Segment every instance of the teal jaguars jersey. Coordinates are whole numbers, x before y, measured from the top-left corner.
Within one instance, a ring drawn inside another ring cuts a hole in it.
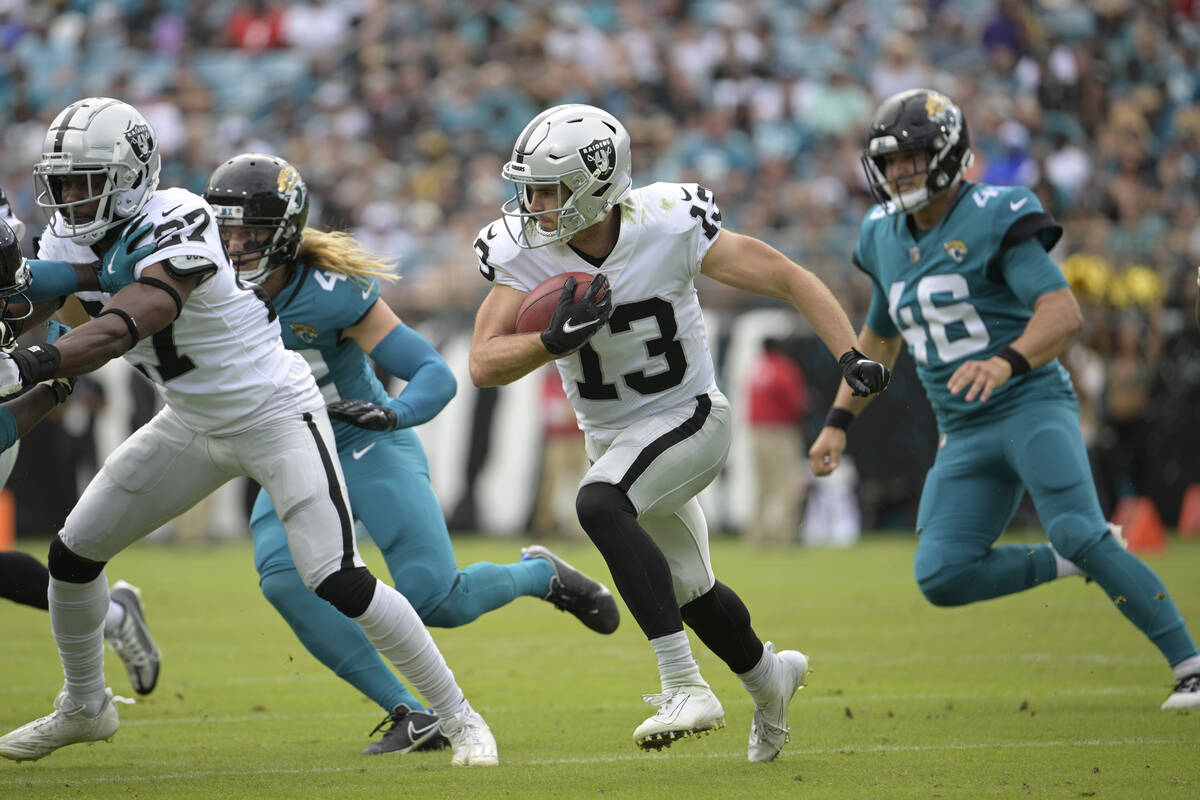
[[[964,182],[950,210],[934,228],[918,232],[906,215],[888,216],[880,206],[873,207],[862,223],[853,261],[872,278],[874,289],[866,325],[885,338],[903,335],[942,432],[1004,416],[1023,403],[1052,398],[1075,400],[1069,377],[1057,359],[1001,385],[986,403],[969,402],[950,394],[945,384],[963,361],[988,359],[1020,336],[1032,315],[1033,304],[1040,295],[1068,285],[1060,270],[1045,254],[1059,239],[1063,230],[1042,207],[1037,197],[1025,187],[1002,187]]]
[[[326,404],[343,399],[357,399],[382,404],[389,398],[367,356],[352,339],[343,338],[343,331],[361,321],[379,297],[378,280],[368,277],[364,283],[340,273],[312,268],[300,262],[293,278],[273,300],[281,324],[283,341],[287,349],[299,352],[309,364]],[[337,421],[331,421],[340,449],[369,438],[372,432]]]

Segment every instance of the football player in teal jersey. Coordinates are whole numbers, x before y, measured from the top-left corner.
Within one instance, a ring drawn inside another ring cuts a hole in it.
[[[1012,593],[1080,572],[1100,585],[1126,617],[1158,647],[1173,668],[1176,685],[1162,709],[1200,707],[1200,654],[1162,580],[1123,546],[1101,512],[1080,431],[1078,402],[1067,374],[1056,358],[1083,325],[1080,309],[1058,266],[1047,256],[1062,232],[1029,189],[978,184],[962,178],[972,159],[968,129],[962,112],[946,95],[918,88],[886,99],[874,115],[862,161],[877,204],[863,220],[853,261],[871,278],[875,290],[857,346],[867,356],[891,366],[906,342],[935,414],[940,432],[939,451],[927,476],[918,511],[914,575],[923,594],[936,606],[957,606]],[[809,454],[815,475],[827,475],[838,466],[850,424],[871,399],[855,397],[843,385]],[[1027,490],[1050,539],[1049,544],[994,546]]]
[[[614,632],[620,619],[614,598],[608,590],[541,546],[526,547],[521,561],[502,565],[480,562],[459,570],[439,503],[431,486],[426,456],[413,427],[434,417],[456,393],[456,379],[431,343],[400,321],[380,297],[379,279],[393,279],[390,268],[366,252],[348,235],[307,229],[308,192],[298,171],[281,158],[251,153],[234,157],[213,171],[204,198],[213,206],[225,246],[241,277],[264,290],[279,315],[285,346],[304,353],[327,401],[353,511],[381,549],[397,588],[407,597],[427,626],[456,628],[523,595],[546,599],[600,633]],[[385,708],[387,731],[365,753],[402,752],[441,744],[436,720],[387,667],[358,628],[303,585],[292,561],[283,527],[266,492],[260,492],[251,515],[260,588],[318,660]],[[399,395],[389,398],[370,361],[408,383]]]

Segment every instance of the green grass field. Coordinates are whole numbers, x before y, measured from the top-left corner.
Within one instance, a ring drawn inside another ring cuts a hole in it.
[[[0,798],[557,798],[966,798],[1009,797],[1184,798],[1200,796],[1200,713],[1158,711],[1172,680],[1157,651],[1113,609],[1101,590],[1075,577],[1010,598],[959,609],[937,609],[924,602],[911,578],[911,538],[896,535],[869,538],[855,549],[753,553],[724,538],[713,542],[716,573],[746,598],[760,636],[808,652],[815,670],[791,706],[792,740],[776,762],[754,766],[745,759],[752,704],[736,680],[708,651],[696,648],[705,675],[726,707],[728,728],[652,755],[635,750],[631,730],[652,711],[639,695],[659,690],[652,652],[628,615],[615,635],[602,638],[541,601],[525,598],[462,629],[433,632],[462,686],[496,733],[502,764],[494,770],[451,769],[449,751],[403,756],[360,756],[382,712],[310,658],[258,592],[248,543],[201,550],[140,544],[115,559],[107,574],[139,584],[165,661],[157,692],[121,709],[122,725],[112,744],[74,745],[35,763],[0,762]],[[0,662],[0,728],[6,730],[48,712],[62,677],[45,612],[4,603],[5,656]],[[1174,541],[1167,555],[1149,559],[1195,626],[1200,622],[1200,544]],[[457,538],[459,562],[512,560],[521,544],[514,540]],[[590,545],[559,547],[565,558],[596,575],[608,575]],[[112,651],[105,658],[110,683],[118,694],[134,694]],[[378,551],[367,545],[365,557],[383,575]]]

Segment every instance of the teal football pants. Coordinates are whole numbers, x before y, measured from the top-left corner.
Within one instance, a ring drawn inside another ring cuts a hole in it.
[[[459,571],[441,509],[429,480],[427,460],[416,435],[409,429],[382,434],[339,448],[339,458],[347,484],[352,510],[381,549],[397,589],[404,594],[427,626],[456,628],[523,595],[545,597],[554,568],[543,558],[502,565],[480,562]],[[388,711],[400,702],[415,708],[423,707],[372,647],[359,627],[303,585],[292,561],[284,529],[265,492],[259,492],[251,517],[255,559],[262,592],[281,614],[308,650],[331,670]]]
[[[961,605],[1017,592],[1056,578],[1057,571],[1050,545],[994,545],[1010,522],[1026,490],[1056,552],[1075,563],[1113,599],[1120,611],[1155,643],[1172,665],[1198,652],[1178,610],[1157,575],[1107,534],[1107,524],[1099,505],[1080,430],[1077,405],[1062,401],[1026,403],[1009,416],[946,434],[924,485],[917,521],[918,543],[914,558],[915,578],[929,602],[942,606]]]

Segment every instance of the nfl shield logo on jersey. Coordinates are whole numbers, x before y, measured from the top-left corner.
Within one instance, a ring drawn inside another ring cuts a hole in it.
[[[578,149],[580,155],[584,163],[595,179],[602,181],[607,181],[613,175],[616,164],[616,156],[614,144],[611,138],[593,140],[590,144]]]

